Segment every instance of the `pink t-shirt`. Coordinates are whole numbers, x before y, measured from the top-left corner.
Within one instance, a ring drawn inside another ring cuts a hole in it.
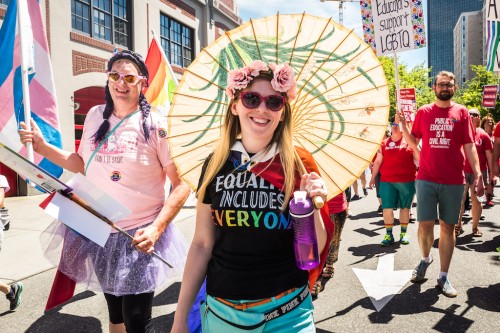
[[[422,146],[420,158],[419,170],[417,176],[417,180],[424,180],[440,184],[465,184],[463,168],[465,157],[462,149],[463,145],[473,142],[473,133],[472,124],[467,109],[462,105],[454,103],[448,108],[440,108],[433,103],[421,107],[417,112],[412,130],[412,134],[417,138],[422,138]]]
[[[93,182],[131,210],[131,214],[124,219],[117,222],[117,225],[125,229],[131,229],[154,221],[165,203],[165,187],[166,176],[165,167],[173,163],[166,137],[167,125],[159,114],[151,112],[150,119],[153,128],[150,133],[150,141],[146,142],[142,127],[142,115],[140,111],[123,121],[93,157],[91,162],[89,158],[97,147],[93,142],[93,137],[103,120],[104,105],[98,105],[89,111],[86,118],[81,142],[78,152],[87,167],[86,176]],[[120,120],[112,114],[109,119],[110,123],[110,132]]]
[[[480,169],[482,171],[488,170],[486,154],[485,151],[493,149],[493,145],[489,136],[483,129],[477,128],[475,132],[474,139],[475,144],[479,159]],[[466,158],[464,166],[464,173],[473,173],[473,171],[468,160]]]

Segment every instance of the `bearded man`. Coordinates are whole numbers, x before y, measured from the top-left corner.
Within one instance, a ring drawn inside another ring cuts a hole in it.
[[[418,239],[422,257],[419,263],[413,272],[412,283],[426,282],[425,276],[426,270],[434,260],[430,252],[434,241],[434,223],[439,218],[439,247],[440,269],[437,281],[437,286],[446,297],[456,297],[458,293],[449,280],[448,273],[453,253],[455,242],[454,227],[458,222],[465,182],[464,171],[465,154],[472,168],[474,179],[471,188],[477,196],[483,196],[484,188],[477,153],[474,143],[474,135],[470,117],[466,107],[450,101],[457,89],[454,73],[441,71],[436,76],[432,87],[435,93],[436,98],[435,102],[421,107],[416,115],[414,124],[410,132],[407,126],[403,112],[398,112],[404,137],[411,148],[415,149],[422,139],[419,169],[416,182],[418,233]]]

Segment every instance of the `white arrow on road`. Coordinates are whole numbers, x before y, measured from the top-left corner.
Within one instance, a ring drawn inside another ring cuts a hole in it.
[[[360,281],[367,294],[370,298],[376,310],[379,311],[397,294],[410,279],[412,274],[412,270],[394,271],[394,253],[389,253],[379,257],[379,260],[377,270],[372,270],[353,268],[353,270]]]

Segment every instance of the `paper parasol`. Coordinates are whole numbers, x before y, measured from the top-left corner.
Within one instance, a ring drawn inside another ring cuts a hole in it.
[[[328,186],[330,198],[344,190],[366,169],[377,150],[386,130],[389,111],[389,97],[388,86],[382,66],[370,47],[354,33],[330,19],[305,14],[277,15],[248,22],[222,36],[203,50],[186,70],[177,88],[169,114],[169,125],[168,138],[173,158],[183,178],[192,188],[196,188],[204,160],[212,151],[220,138],[223,119],[230,100],[224,91],[229,70],[242,67],[256,60],[277,63],[289,62],[297,77],[297,98],[291,102],[293,116],[294,144],[311,152]]]

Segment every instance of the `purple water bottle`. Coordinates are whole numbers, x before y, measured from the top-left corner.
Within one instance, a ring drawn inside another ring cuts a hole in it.
[[[307,196],[307,192],[303,191],[296,191],[294,194],[294,198],[290,201],[289,206],[290,214],[292,218],[292,224],[294,232],[294,245],[296,264],[300,269],[307,270],[313,269],[319,264],[320,260],[318,252],[318,247],[314,222],[314,207],[312,201]]]

